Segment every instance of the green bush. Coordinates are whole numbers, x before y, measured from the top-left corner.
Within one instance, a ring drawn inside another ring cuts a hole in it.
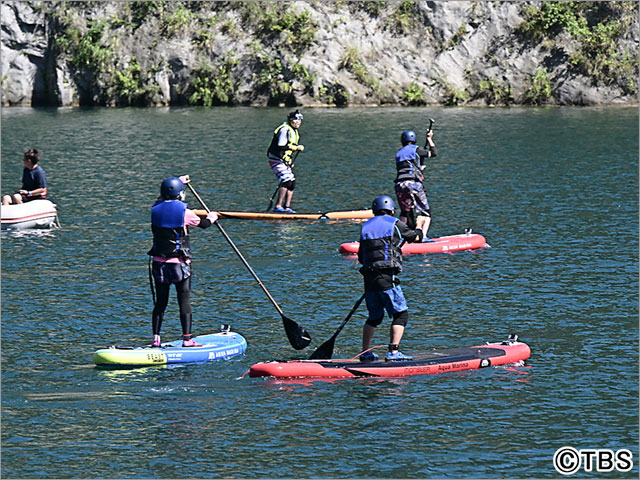
[[[358,50],[356,47],[349,47],[347,50],[343,59],[340,64],[340,68],[343,68],[354,74],[355,78],[362,84],[374,90],[377,90],[379,86],[379,82],[370,74],[366,65],[362,59]]]
[[[403,96],[405,102],[409,105],[423,105],[426,103],[424,97],[424,89],[414,82],[412,82],[407,88],[404,92]]]
[[[232,76],[232,72],[237,62],[232,59],[228,59],[217,67],[206,64],[202,64],[194,73],[193,91],[188,98],[189,105],[202,105],[208,107],[216,105],[228,105],[233,103],[233,97],[235,89],[235,85]]]
[[[181,3],[176,2],[176,7],[168,15],[164,15],[162,21],[162,32],[168,36],[172,36],[185,31],[195,17],[196,16]]]
[[[514,99],[512,93],[512,87],[508,84],[501,84],[490,78],[485,78],[478,83],[478,95],[482,98],[484,98],[489,105],[508,105],[513,103]]]
[[[637,2],[625,1],[599,2],[585,2],[570,1],[566,2],[542,2],[538,5],[529,5],[522,8],[524,20],[518,29],[524,35],[537,40],[551,39],[563,31],[567,32],[575,43],[576,47],[570,54],[570,61],[579,73],[592,78],[597,82],[605,84],[616,84],[630,94],[637,94],[637,87],[635,81],[639,73],[638,69],[637,52],[623,51],[619,46],[619,40],[629,33],[631,25],[637,20]]]
[[[389,17],[388,23],[394,31],[402,35],[409,33],[412,29],[417,21],[418,11],[417,3],[412,1],[401,1],[403,2],[392,3],[390,4],[395,6],[395,9]]]
[[[540,67],[536,71],[531,80],[531,84],[525,93],[525,102],[529,104],[540,105],[545,103],[551,97],[551,87],[547,71],[544,67]]]
[[[281,46],[289,49],[299,55],[312,45],[318,26],[312,19],[311,14],[306,10],[299,12],[290,7],[288,3],[278,3],[274,5],[263,2],[242,2],[242,15],[244,23],[254,26],[259,37],[270,42],[277,41],[281,42]]]

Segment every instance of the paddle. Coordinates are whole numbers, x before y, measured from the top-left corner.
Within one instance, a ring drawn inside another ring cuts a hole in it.
[[[414,229],[417,227],[417,221],[415,211],[415,199],[412,192],[411,196],[412,196],[413,205],[408,213],[407,218],[407,227]],[[432,129],[433,125],[436,121],[432,118],[429,118],[429,126],[427,130],[427,137],[425,140],[425,150],[429,145],[428,138],[428,134]]]
[[[280,182],[276,188],[270,199],[270,202],[268,208],[264,211],[266,212],[270,212],[271,210],[273,205],[273,201],[276,195],[281,187],[283,182]]]
[[[230,245],[265,293],[275,307],[282,318],[285,330],[289,341],[293,348],[297,350],[303,349],[310,344],[311,338],[305,328],[286,316],[252,268],[222,227],[217,220],[215,224]],[[190,183],[186,183],[190,190],[197,199],[203,208],[209,213],[209,209],[197,193]]]
[[[317,348],[314,352],[309,358],[310,360],[321,359],[329,359],[332,357],[335,341],[338,335],[356,311],[364,299],[366,294],[362,294],[362,295],[357,301],[352,309],[333,335],[330,339],[324,342],[321,346]]]

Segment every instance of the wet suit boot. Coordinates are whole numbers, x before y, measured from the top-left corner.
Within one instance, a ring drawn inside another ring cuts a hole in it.
[[[180,314],[180,320],[183,332],[183,347],[198,347],[203,346],[192,339],[191,328],[192,318],[192,314],[190,313],[188,314]]]

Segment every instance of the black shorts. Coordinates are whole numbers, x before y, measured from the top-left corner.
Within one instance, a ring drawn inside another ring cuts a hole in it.
[[[173,284],[178,283],[190,277],[191,275],[191,266],[185,263],[176,263],[158,262],[154,261],[152,267],[152,273],[156,283],[165,284]]]
[[[20,194],[22,199],[22,202],[25,203],[29,202],[29,201],[42,199],[43,198],[39,195],[35,196],[29,196],[25,194]]]

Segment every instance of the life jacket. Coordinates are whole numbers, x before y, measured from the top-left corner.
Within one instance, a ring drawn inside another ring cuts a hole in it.
[[[395,269],[397,273],[402,272],[402,255],[401,250],[398,246],[400,242],[400,234],[395,223],[399,220],[389,215],[377,215],[368,220],[362,227],[360,239],[361,262],[364,269]],[[398,231],[398,236],[393,235]]]
[[[191,252],[187,227],[185,226],[184,222],[187,205],[179,200],[160,200],[151,208],[151,224],[153,235],[153,245],[148,254],[154,256],[158,256],[166,258],[179,258],[184,259],[191,258]]]
[[[285,122],[277,127],[275,131],[270,145],[266,154],[271,158],[277,158],[289,165],[293,163],[292,155],[293,151],[289,148],[298,145],[299,141],[299,134],[297,130],[291,126],[288,122]],[[278,145],[278,139],[280,132],[283,128],[288,130],[288,144],[284,146]]]
[[[399,182],[409,180],[413,180],[422,181],[424,177],[420,168],[420,158],[416,151],[418,146],[414,144],[408,144],[399,150],[396,154],[396,162],[397,174],[395,182]]]

